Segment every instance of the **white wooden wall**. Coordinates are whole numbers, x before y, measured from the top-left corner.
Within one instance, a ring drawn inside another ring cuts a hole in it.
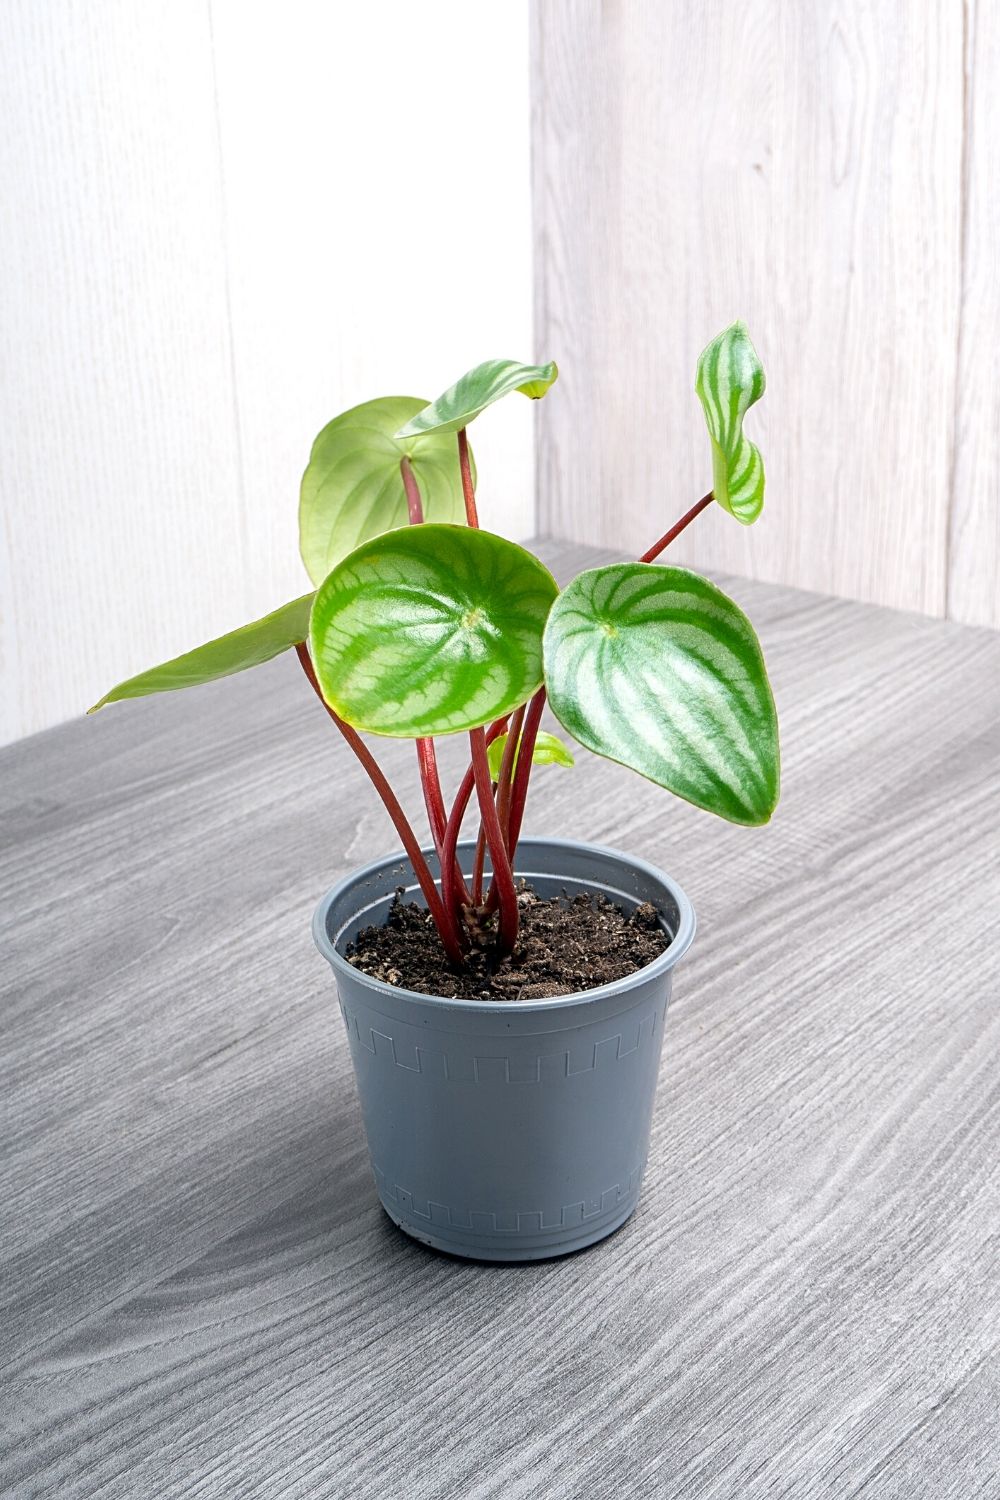
[[[296,0],[4,0],[0,7],[0,391],[4,430],[0,453],[0,743],[79,713],[114,681],[266,611],[308,586],[297,559],[295,520],[299,479],[315,432],[340,409],[378,394],[434,395],[467,367],[491,355],[532,358],[527,3],[470,5],[442,0],[427,8],[390,0],[355,6]],[[532,411],[510,401],[475,430],[484,520],[518,537],[533,530]]]
[[[739,315],[746,318],[767,370],[768,394],[748,419],[748,432],[763,448],[769,483],[765,516],[746,530],[713,507],[671,552],[674,559],[979,624],[1000,626],[1000,213],[997,189],[1000,166],[1000,5],[983,0],[669,0],[535,0],[532,19],[537,351],[561,362],[561,384],[540,410],[539,484],[542,528],[559,535],[643,548],[711,484],[708,446],[693,389],[695,357],[709,337]]]
[[[343,406],[389,390],[429,395],[487,354],[559,358],[563,378],[538,411],[542,528],[577,538],[640,547],[708,484],[707,452],[691,380],[700,345],[733,316],[746,316],[768,368],[769,392],[748,423],[769,464],[768,510],[750,531],[711,511],[675,550],[681,560],[1000,627],[1000,400],[997,169],[1000,8],[978,0],[820,1],[534,0],[531,28],[536,337],[532,340],[527,4],[381,1],[357,8],[303,0],[5,0],[0,6],[0,519],[0,743],[77,714],[113,681],[269,609],[303,587],[294,544],[297,484],[314,431]],[[512,401],[476,428],[486,523],[523,537],[534,529],[531,413]]]

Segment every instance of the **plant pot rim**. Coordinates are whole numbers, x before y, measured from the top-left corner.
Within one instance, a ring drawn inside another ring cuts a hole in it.
[[[695,935],[696,919],[693,907],[682,888],[654,864],[610,847],[577,840],[537,836],[521,838],[515,865],[525,864],[524,857],[532,848],[565,849],[621,861],[664,887],[670,893],[679,914],[677,929],[668,948],[653,961],[622,978],[592,989],[539,999],[511,1001],[481,1000],[433,995],[392,985],[367,974],[350,964],[327,934],[327,914],[331,906],[349,893],[366,875],[390,863],[409,863],[403,850],[387,854],[354,870],[337,882],[320,901],[313,914],[312,931],[316,946],[338,976],[350,976],[381,996],[413,1001],[445,1011],[503,1014],[507,1007],[522,1013],[552,1011],[588,1003],[597,1003],[613,995],[621,995],[672,969],[688,950]],[[458,848],[472,848],[463,842]]]

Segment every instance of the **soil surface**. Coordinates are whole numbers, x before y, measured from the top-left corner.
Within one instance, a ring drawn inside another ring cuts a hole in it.
[[[584,991],[623,978],[656,959],[671,943],[653,906],[645,902],[629,915],[602,896],[577,895],[572,899],[542,898],[522,883],[519,890],[520,932],[514,955],[500,960],[488,941],[470,953],[464,973],[454,970],[445,957],[434,925],[425,909],[412,902],[406,904],[398,891],[385,924],[364,929],[347,951],[348,960],[362,972],[398,987],[450,998],[510,1001],[544,998]]]

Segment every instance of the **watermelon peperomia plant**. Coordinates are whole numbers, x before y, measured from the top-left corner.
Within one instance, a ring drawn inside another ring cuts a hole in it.
[[[690,802],[738,825],[767,822],[778,800],[778,738],[774,704],[757,637],[741,609],[712,583],[685,568],[649,565],[713,499],[745,525],[762,509],[764,480],[760,453],[741,431],[745,412],[764,392],[764,373],[744,325],[736,322],[708,345],[698,363],[696,384],[711,438],[713,488],[637,560],[586,570],[561,591],[544,565],[523,547],[479,529],[467,428],[489,406],[514,390],[541,399],[557,379],[557,368],[491,360],[468,373],[433,403],[399,396],[370,401],[335,418],[318,434],[302,481],[299,516],[301,557],[316,589],[271,614],[119,685],[95,705],[188,686],[240,671],[294,648],[317,696],[374,784],[400,836],[450,961],[460,966],[472,946],[490,943],[509,954],[518,938],[518,904],[512,870],[533,764],[573,764],[565,744],[539,727],[545,701],[576,742],[647,777]],[[429,825],[442,875],[436,884],[412,826],[360,732],[414,740]],[[470,763],[449,807],[439,779],[434,737],[461,732],[469,735]],[[481,819],[472,870],[463,873],[456,853],[462,822],[474,794]]]

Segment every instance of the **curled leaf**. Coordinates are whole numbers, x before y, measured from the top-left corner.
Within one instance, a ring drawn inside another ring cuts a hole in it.
[[[426,433],[451,433],[465,427],[487,407],[512,392],[517,391],[534,399],[541,399],[556,380],[559,372],[554,361],[544,365],[526,365],[510,360],[491,360],[483,363],[464,375],[435,401],[416,413],[395,435],[399,440]]]
[[[751,524],[762,511],[765,485],[763,462],[758,448],[743,435],[742,422],[747,411],[762,395],[765,388],[764,370],[743,322],[736,322],[713,340],[702,353],[697,364],[696,390],[704,411],[712,446],[714,496],[720,505],[742,523]]]

